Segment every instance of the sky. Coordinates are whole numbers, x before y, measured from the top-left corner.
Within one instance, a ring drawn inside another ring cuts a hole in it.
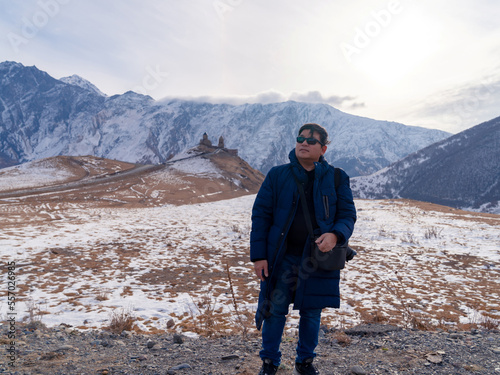
[[[130,90],[149,95],[155,99],[178,98],[230,104],[281,102],[291,100],[329,104],[345,112],[361,116],[444,130],[456,133],[500,115],[500,10],[497,0],[331,0],[188,0],[184,1],[162,0],[0,0],[0,61],[17,61],[28,67],[34,65],[57,79],[76,74],[91,82],[107,95],[121,94]]]

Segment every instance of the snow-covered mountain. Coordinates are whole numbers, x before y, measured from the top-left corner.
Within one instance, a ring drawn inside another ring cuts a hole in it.
[[[478,125],[414,153],[382,170],[368,176],[363,176],[352,179],[351,183],[355,196],[362,198],[406,198],[430,202],[460,208],[473,209],[500,214],[500,116],[490,121]]]
[[[370,174],[422,148],[450,136],[446,132],[359,117],[344,113],[328,105],[292,102],[269,104],[248,104],[236,106],[224,104],[212,104],[189,101],[155,101],[150,97],[132,92],[106,97],[79,78],[56,80],[36,67],[27,67],[15,62],[0,63],[0,167],[60,155],[90,155],[136,163],[161,163],[197,144],[205,131],[213,142],[222,135],[228,148],[238,149],[239,155],[254,167],[265,173],[273,166],[288,161],[288,153],[295,145],[296,132],[302,123],[315,122],[322,124],[330,133],[332,142],[326,154],[327,159],[335,165],[343,168],[352,176]]]
[[[92,91],[99,95],[104,96],[106,95],[100,91],[96,86],[87,80],[75,74],[75,75],[70,76],[61,78],[59,80],[65,83],[77,86],[89,91]]]

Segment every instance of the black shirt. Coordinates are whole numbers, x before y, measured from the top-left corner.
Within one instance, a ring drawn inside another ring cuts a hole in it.
[[[304,214],[301,203],[299,201],[296,214],[292,223],[286,239],[287,243],[286,254],[301,256],[308,236],[309,235]],[[313,195],[313,190],[315,171],[306,171],[308,178],[307,183],[303,184],[306,197],[307,206],[310,214],[313,228],[314,229],[318,227],[315,215]]]

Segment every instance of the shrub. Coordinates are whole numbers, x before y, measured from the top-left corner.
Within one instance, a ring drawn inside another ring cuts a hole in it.
[[[124,331],[131,331],[136,320],[135,316],[130,308],[124,309],[126,308],[120,308],[122,309],[112,311],[110,318],[110,323],[108,328],[112,332],[116,334],[120,334]]]

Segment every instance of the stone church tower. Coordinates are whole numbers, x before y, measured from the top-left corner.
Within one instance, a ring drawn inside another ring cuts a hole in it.
[[[204,145],[210,147],[212,147],[212,143],[208,138],[208,136],[206,132],[203,135],[202,141],[201,139],[200,141],[200,145]]]

